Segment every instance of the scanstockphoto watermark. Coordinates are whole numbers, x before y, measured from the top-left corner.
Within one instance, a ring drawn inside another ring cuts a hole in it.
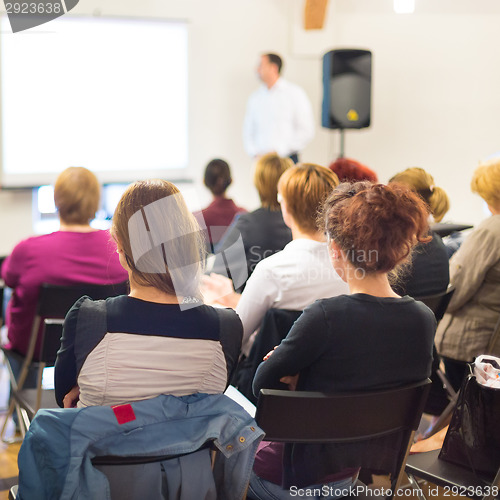
[[[13,33],[27,30],[51,21],[65,14],[74,8],[78,4],[79,0],[29,0],[25,1],[13,0],[4,0],[5,8]]]
[[[338,498],[350,496],[355,497],[361,495],[368,497],[385,497],[393,494],[390,489],[382,487],[380,488],[369,488],[365,485],[349,486],[339,488],[331,485],[326,484],[318,487],[299,488],[295,486],[291,486],[289,490],[290,496],[299,498],[303,497]]]
[[[349,496],[354,497],[362,496],[365,498],[383,498],[392,496],[392,489],[383,487],[374,488],[359,484],[355,486],[343,487],[338,488],[331,485],[326,484],[318,487],[313,487],[299,488],[296,486],[291,486],[289,490],[291,497],[304,498],[340,498]],[[472,487],[464,487],[464,491],[453,491],[453,496],[460,494],[468,494],[470,496],[479,493],[481,497],[484,494],[498,494],[498,487],[486,487],[480,488],[478,492]],[[413,497],[415,493],[411,487],[406,488],[400,488],[395,491],[394,497]],[[436,487],[429,490],[429,496],[452,496],[451,488],[447,491],[440,490]]]
[[[190,309],[203,304],[198,300],[201,275],[203,268],[202,254],[199,250],[200,242],[206,239],[207,227],[200,211],[195,217],[185,217],[189,212],[182,194],[176,193],[153,202],[143,207],[132,215],[128,222],[128,230],[134,265],[139,272],[147,274],[163,274],[168,273],[180,305],[181,310]],[[221,253],[228,268],[224,274],[228,278],[227,270],[231,273],[234,286],[240,287],[248,277],[244,248],[241,236]]]

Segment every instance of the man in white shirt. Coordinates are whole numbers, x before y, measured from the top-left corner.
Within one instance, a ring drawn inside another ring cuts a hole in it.
[[[250,156],[255,157],[271,152],[275,152],[282,157],[289,157],[298,162],[298,153],[310,142],[314,135],[314,122],[311,104],[305,92],[298,86],[280,77],[282,62],[281,58],[275,54],[264,54],[261,58],[257,71],[263,85],[249,97],[244,124],[243,135],[245,149]]]

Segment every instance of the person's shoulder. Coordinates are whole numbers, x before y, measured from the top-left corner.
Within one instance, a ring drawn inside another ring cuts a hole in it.
[[[240,317],[238,315],[235,310],[231,308],[227,308],[215,307],[207,305],[203,305],[200,311],[203,315],[204,314],[212,316],[216,315],[220,321],[227,322],[234,322],[241,323]]]
[[[481,229],[485,229],[494,231],[499,234],[500,234],[500,214],[496,214],[498,215],[492,215],[484,220],[477,226],[476,230]]]
[[[107,242],[112,241],[112,238],[109,230],[105,229],[101,230],[99,230],[91,231],[87,233],[81,233],[83,234],[91,236],[97,240],[101,240]]]
[[[240,226],[245,225],[254,224],[263,219],[267,217],[268,211],[262,207],[250,212],[241,212],[238,216],[237,225]]]
[[[27,254],[32,254],[39,255],[39,252],[45,249],[50,249],[54,247],[58,247],[60,242],[59,231],[55,232],[42,235],[31,236],[19,242],[13,249],[12,254],[18,254],[16,255]]]
[[[279,83],[280,81],[280,86],[287,91],[300,94],[306,95],[306,94],[303,88],[299,85],[286,79],[282,78],[280,78]]]
[[[463,243],[453,257],[456,258],[457,254],[460,255],[467,253],[473,252],[478,249],[488,249],[492,248],[492,244],[500,243],[500,214],[498,215],[493,215],[485,219],[470,232],[465,238]]]
[[[320,310],[326,313],[330,313],[333,311],[343,311],[348,303],[352,302],[352,297],[347,294],[344,294],[333,297],[325,298],[317,300],[306,309],[312,308],[314,310]]]
[[[288,263],[288,260],[284,251],[286,248],[273,254],[261,260],[256,266],[253,273],[267,272],[268,271],[274,269],[283,263]]]
[[[328,325],[328,319],[333,317],[338,318],[345,308],[345,302],[344,298],[348,296],[341,295],[339,296],[317,300],[305,308],[302,316],[302,321],[311,322],[321,322]]]
[[[258,100],[261,95],[265,92],[265,87],[262,83],[260,86],[250,93],[248,100],[248,104],[252,104],[255,100]]]

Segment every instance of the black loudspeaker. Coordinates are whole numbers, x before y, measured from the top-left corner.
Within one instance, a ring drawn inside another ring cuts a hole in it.
[[[370,126],[371,114],[371,89],[372,55],[369,50],[349,49],[328,51],[323,57],[323,89],[322,126],[331,129],[360,129]]]

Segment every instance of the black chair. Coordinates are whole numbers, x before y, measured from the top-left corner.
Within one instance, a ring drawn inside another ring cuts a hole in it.
[[[442,429],[450,418],[457,401],[458,394],[455,390],[443,371],[440,367],[440,357],[434,344],[433,349],[433,361],[431,379],[432,385],[427,403],[424,412],[440,417],[427,431],[424,437],[428,437]],[[454,293],[456,288],[452,285],[449,285],[446,291],[436,294],[415,298],[429,307],[434,313],[438,324],[444,315]]]
[[[455,287],[453,285],[449,285],[447,289],[443,292],[427,296],[415,297],[415,300],[419,300],[429,307],[434,313],[437,323],[441,320],[444,315],[453,295],[455,291]]]
[[[115,456],[111,455],[99,456],[94,457],[91,461],[93,466],[105,475],[109,483],[111,499],[120,500],[126,498],[132,499],[137,498],[145,499],[148,498],[157,498],[158,492],[157,481],[166,473],[163,462],[171,460],[173,461],[180,458],[193,453],[197,453],[205,449],[209,449],[211,454],[213,467],[217,450],[213,443],[213,440],[209,440],[194,452],[160,456]],[[138,465],[140,468],[138,474]]]
[[[11,387],[11,400],[8,412],[0,434],[3,441],[9,418],[16,411],[21,432],[23,439],[30,422],[40,407],[50,408],[57,407],[53,391],[42,391],[42,374],[45,367],[54,364],[56,355],[59,348],[62,328],[62,321],[69,310],[78,299],[86,294],[95,300],[128,293],[128,281],[123,283],[108,285],[78,284],[65,286],[46,284],[41,285],[35,317],[33,322],[29,346],[25,356],[15,352],[3,349],[9,374]],[[30,370],[37,370],[38,374],[36,389],[25,388],[25,383]],[[17,379],[9,361],[9,357],[16,358],[23,365]],[[40,336],[45,338],[45,348],[40,355],[40,359],[34,359],[36,347]]]
[[[465,468],[439,459],[440,450],[435,450],[427,452],[418,453],[408,457],[405,469],[411,485],[416,493],[419,500],[427,500],[421,487],[416,478],[417,477],[444,488],[444,496],[455,496],[459,495],[474,499],[492,500],[499,497],[498,493],[500,486],[500,467],[494,478],[480,475],[476,475],[473,471]]]
[[[264,389],[260,392],[256,416],[256,421],[266,434],[264,440],[298,444],[329,444],[342,446],[340,461],[347,466],[364,467],[368,469],[384,469],[384,455],[380,452],[390,446],[390,452],[385,457],[386,473],[391,473],[391,490],[387,493],[391,499],[399,487],[404,473],[404,465],[416,430],[418,426],[430,386],[430,379],[425,381],[393,389],[365,392],[327,394],[315,392],[287,391]],[[292,455],[297,450],[285,449],[284,461]],[[343,461],[352,451],[350,460],[354,462],[346,465]],[[359,483],[353,487],[358,488],[363,483]],[[346,443],[352,448],[345,448]]]
[[[164,462],[178,459],[186,455],[199,452],[207,448],[211,450],[213,467],[217,450],[213,444],[213,440],[209,440],[194,452],[171,455],[153,456],[116,456],[110,455],[94,457],[91,462],[94,467],[105,475],[109,485],[110,496],[112,500],[135,499],[152,499],[157,498],[159,488],[157,482],[165,475]],[[17,500],[18,484],[10,487],[8,500]]]
[[[185,399],[164,395],[147,400],[109,406],[95,406],[73,409],[42,409],[33,420],[19,454],[19,485],[18,496],[29,498],[34,495],[38,498],[109,498],[116,500],[175,498],[204,498],[215,498],[215,489],[220,498],[242,498],[249,478],[256,449],[264,433],[242,407],[226,396],[215,394]],[[13,499],[17,493],[12,490]]]
[[[255,373],[264,356],[283,340],[287,335],[294,323],[302,313],[302,311],[289,310],[273,308],[267,311],[262,322],[251,349],[248,357],[241,360],[236,369],[235,374],[231,383],[248,399],[255,405],[258,399],[253,395],[252,384]],[[285,384],[282,389],[286,389]]]

